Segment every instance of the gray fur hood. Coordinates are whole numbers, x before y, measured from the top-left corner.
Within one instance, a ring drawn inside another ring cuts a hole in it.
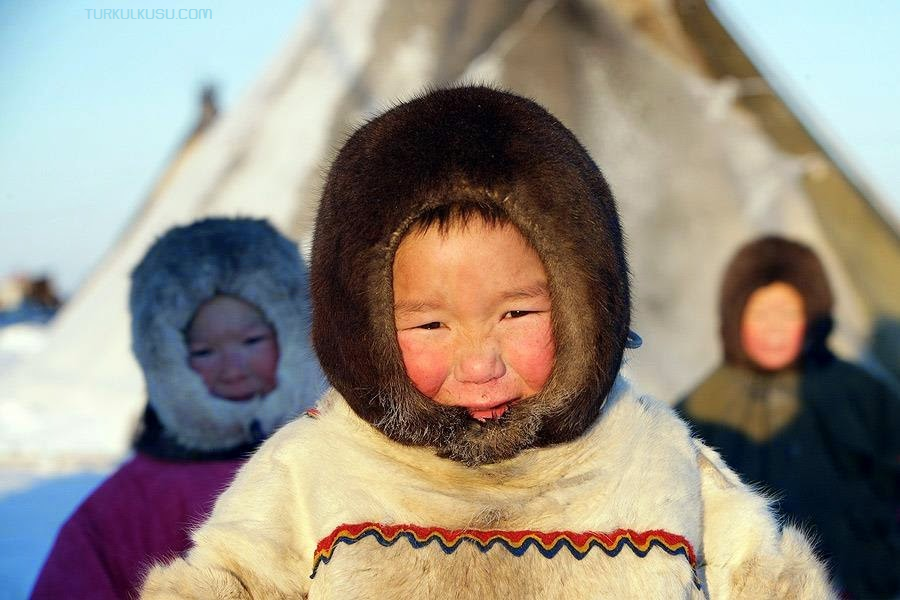
[[[296,415],[315,403],[325,384],[309,341],[308,274],[295,244],[276,231],[267,221],[245,218],[210,218],[172,229],[156,241],[131,274],[130,308],[132,320],[132,348],[145,376],[148,405],[142,431],[143,444],[155,446],[156,454],[184,456],[193,453],[220,455],[234,449],[250,449]],[[280,350],[276,389],[267,395],[243,402],[230,401],[210,395],[200,376],[188,366],[188,352],[184,332],[200,305],[215,295],[232,295],[257,306],[276,331]]]

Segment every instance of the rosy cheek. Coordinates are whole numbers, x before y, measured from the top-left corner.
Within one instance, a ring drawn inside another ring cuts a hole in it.
[[[422,339],[427,333],[416,331],[409,332],[401,331],[398,335],[398,340],[407,374],[417,389],[426,396],[433,399],[439,392],[449,372],[450,365],[447,351],[435,344]]]
[[[790,360],[793,361],[801,352],[805,334],[805,324],[799,324],[791,328],[788,333],[788,342],[790,349]]]
[[[777,370],[787,366],[796,360],[801,351],[805,332],[805,324],[802,322],[784,326],[781,330],[774,333],[748,323],[742,325],[742,344],[748,356],[759,365],[767,369]]]
[[[216,363],[216,359],[212,357],[189,358],[189,367],[199,375],[205,384],[209,389],[215,379],[217,368]]]
[[[528,387],[527,394],[533,394],[539,392],[546,383],[550,376],[555,362],[555,345],[550,324],[548,318],[522,328],[514,340],[512,344],[507,344],[507,355],[509,363]]]
[[[277,343],[273,341],[270,341],[260,345],[259,351],[254,362],[254,372],[262,381],[264,394],[272,391],[277,385],[277,369],[279,357],[279,349]]]

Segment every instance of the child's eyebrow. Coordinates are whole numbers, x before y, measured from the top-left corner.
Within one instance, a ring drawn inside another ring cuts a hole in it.
[[[501,299],[506,300],[527,299],[541,297],[550,295],[549,289],[546,283],[540,282],[527,287],[511,290],[508,291],[502,294]]]
[[[426,312],[436,310],[440,308],[440,305],[436,302],[428,301],[416,302],[406,301],[395,303],[394,310],[395,314],[405,314]]]
[[[500,301],[536,298],[550,295],[548,285],[543,282],[539,282],[532,285],[507,291],[500,295]],[[403,301],[395,303],[394,310],[395,315],[400,315],[422,313],[441,309],[443,306],[439,301]]]

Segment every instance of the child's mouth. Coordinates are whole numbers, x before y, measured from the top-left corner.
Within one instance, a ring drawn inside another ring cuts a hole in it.
[[[509,409],[509,402],[505,402],[493,407],[480,409],[472,408],[468,408],[468,412],[472,418],[481,422],[494,419],[498,419]]]

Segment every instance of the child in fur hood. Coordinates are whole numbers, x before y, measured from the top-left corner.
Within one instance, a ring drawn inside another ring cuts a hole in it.
[[[818,549],[834,568],[836,581],[849,598],[896,598],[900,590],[900,401],[886,384],[832,354],[825,343],[831,329],[833,297],[823,265],[809,246],[771,234],[748,243],[735,254],[724,275],[720,297],[720,325],[724,361],[677,406],[697,435],[719,451],[724,459],[747,481],[760,484],[777,496],[779,512],[810,529],[820,542]]]
[[[151,570],[143,590],[144,598],[796,598],[829,598],[827,576],[801,532],[780,525],[765,500],[742,483],[666,406],[638,394],[618,373],[629,336],[629,279],[616,207],[606,181],[578,141],[559,121],[530,100],[482,86],[437,90],[391,109],[360,128],[346,142],[330,170],[316,222],[311,270],[314,345],[332,386],[312,415],[296,420],[267,441],[219,499],[208,521],[193,533],[194,547],[182,558]]]
[[[119,599],[135,597],[149,564],[178,555],[189,547],[189,530],[204,520],[216,498],[251,452],[275,429],[313,404],[324,388],[324,380],[309,343],[308,275],[296,246],[263,220],[214,218],[170,230],[153,245],[132,274],[130,301],[133,349],[145,377],[148,401],[134,446],[136,452],[84,502],[62,528],[33,591],[33,598],[64,598]]]

